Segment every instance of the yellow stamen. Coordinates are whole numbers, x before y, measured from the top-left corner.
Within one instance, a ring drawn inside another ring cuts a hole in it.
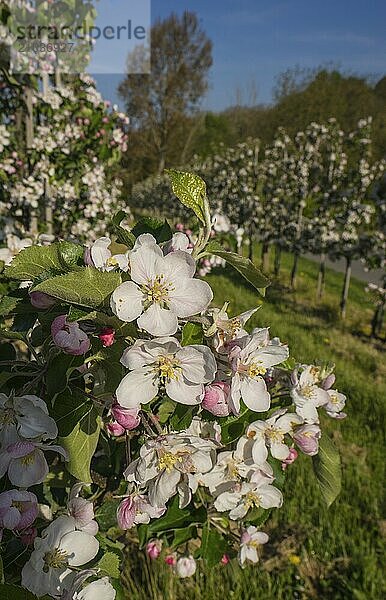
[[[28,466],[34,463],[35,459],[34,451],[32,451],[32,452],[21,458],[22,465],[27,466]]]
[[[159,458],[158,467],[160,471],[164,469],[169,473],[170,472],[171,472],[174,467],[175,463],[181,463],[183,459],[182,458],[181,456],[176,455],[169,452],[164,452]]]
[[[68,554],[63,550],[58,549],[60,548],[55,548],[45,554],[43,558],[45,565],[43,568],[43,572],[48,572],[48,569],[51,568],[58,569],[66,566]]]

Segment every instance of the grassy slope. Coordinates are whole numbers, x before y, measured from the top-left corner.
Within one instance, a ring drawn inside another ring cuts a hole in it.
[[[338,387],[348,396],[347,419],[341,422],[324,419],[323,425],[333,436],[342,453],[344,469],[342,494],[328,511],[322,503],[312,473],[310,460],[303,456],[290,468],[284,506],[270,523],[271,545],[265,549],[263,562],[260,567],[240,570],[234,564],[214,569],[184,583],[170,578],[165,567],[152,565],[149,571],[147,562],[128,565],[126,571],[128,588],[133,599],[221,599],[225,597],[237,599],[286,600],[297,598],[376,600],[385,597],[386,590],[382,588],[381,567],[382,533],[386,529],[381,514],[382,481],[384,473],[383,410],[382,403],[386,395],[381,343],[375,345],[367,339],[372,310],[364,292],[364,284],[354,279],[351,286],[347,320],[344,325],[338,320],[337,311],[343,275],[328,271],[325,297],[316,303],[315,294],[316,264],[304,259],[300,264],[297,292],[291,292],[283,286],[288,280],[290,259],[284,255],[281,285],[275,284],[269,289],[263,306],[254,317],[252,326],[270,326],[272,334],[289,343],[292,356],[308,362],[318,358],[335,362]],[[221,270],[207,277],[215,293],[215,303],[220,306],[225,299],[231,302],[231,313],[236,314],[260,302],[253,291],[233,271]]]

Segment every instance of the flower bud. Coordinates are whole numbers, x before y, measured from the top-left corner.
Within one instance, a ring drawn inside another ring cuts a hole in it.
[[[98,336],[99,338],[102,342],[104,347],[109,347],[114,343],[115,339],[115,330],[109,327],[105,327],[107,328],[103,328],[101,332]]]
[[[228,555],[226,554],[224,554],[221,559],[221,564],[225,565],[229,563],[230,561],[230,559]]]
[[[285,470],[287,466],[293,463],[297,459],[298,455],[298,453],[295,448],[290,448],[289,451],[289,453],[287,457],[282,463],[282,469]]]
[[[318,454],[319,444],[319,440],[321,436],[321,431],[319,426],[315,424],[304,424],[296,429],[293,435],[293,438],[300,449],[304,453],[311,456]]]
[[[80,355],[84,354],[89,350],[91,345],[87,335],[84,331],[81,330],[77,322],[67,322],[67,315],[59,315],[53,322],[51,326],[51,332],[54,343],[65,352],[72,355]]]
[[[321,387],[325,390],[327,390],[331,388],[334,383],[336,378],[334,374],[331,374],[327,376],[321,384]]]
[[[165,557],[165,563],[170,566],[175,566],[177,561],[175,554],[170,554]]]
[[[20,538],[20,539],[23,545],[28,546],[33,544],[35,539],[37,535],[37,528],[35,527],[30,527],[22,531]]]
[[[118,424],[126,430],[133,430],[138,426],[140,422],[139,411],[139,407],[129,408],[125,408],[120,405],[117,402],[112,405],[111,412]]]
[[[56,303],[56,299],[42,292],[30,292],[30,300],[33,307],[40,309],[48,309],[52,307]]]
[[[158,558],[161,552],[162,546],[162,541],[160,540],[152,540],[150,541],[149,541],[146,547],[146,551],[149,557],[153,560]]]
[[[193,576],[196,570],[196,563],[195,559],[191,556],[187,557],[183,557],[178,560],[176,566],[176,571],[177,575],[181,578],[187,578]]]
[[[202,407],[216,416],[223,417],[230,415],[230,408],[227,401],[230,393],[230,384],[220,381],[216,381],[205,387],[204,398],[202,402]]]
[[[106,425],[108,432],[112,435],[116,437],[118,437],[124,434],[126,430],[119,423],[115,422],[111,422]]]
[[[132,497],[129,496],[122,501],[119,506],[117,510],[117,520],[119,528],[124,530],[129,529],[134,526],[134,521],[136,513],[136,509],[135,504]]]

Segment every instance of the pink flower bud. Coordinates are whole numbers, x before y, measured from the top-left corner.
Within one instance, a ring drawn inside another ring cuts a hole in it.
[[[222,557],[220,562],[225,565],[229,563],[230,561],[230,559],[228,555],[226,554],[224,554],[223,557]]]
[[[177,223],[175,227],[177,231],[184,231],[184,225],[181,223]]]
[[[35,539],[37,535],[37,528],[35,527],[29,527],[23,531],[20,537],[20,539],[23,545],[28,546],[33,544]]]
[[[33,307],[40,309],[48,309],[52,307],[56,303],[56,299],[44,293],[40,292],[30,292],[30,300]]]
[[[119,423],[115,422],[111,422],[106,425],[108,432],[112,435],[116,437],[118,437],[124,434],[126,430]]]
[[[112,405],[111,412],[114,418],[120,426],[127,430],[133,430],[138,426],[140,422],[139,411],[139,407],[129,408],[125,408],[120,405],[117,402]]]
[[[319,444],[319,440],[321,436],[321,431],[319,426],[315,424],[304,424],[296,429],[293,435],[293,438],[300,449],[304,453],[311,456],[318,454]]]
[[[161,552],[162,548],[162,540],[153,540],[149,541],[146,547],[146,551],[149,557],[153,560],[158,558]]]
[[[91,344],[86,333],[81,330],[77,322],[67,322],[67,315],[59,315],[53,322],[51,326],[51,332],[54,343],[65,352],[72,355],[81,355],[86,353],[90,348]]]
[[[165,563],[170,566],[174,567],[175,566],[177,562],[176,555],[174,554],[170,554],[165,557]]]
[[[204,398],[201,406],[216,416],[223,417],[230,415],[230,408],[227,401],[230,393],[230,384],[220,381],[216,381],[205,387]]]
[[[282,469],[285,470],[287,466],[291,464],[297,459],[298,455],[298,453],[295,448],[290,448],[289,451],[289,453],[287,457],[282,463]]]
[[[94,267],[95,266],[91,256],[91,248],[86,248],[85,250],[83,259],[86,266],[90,266]]]
[[[114,343],[115,339],[115,330],[109,327],[105,327],[107,328],[102,329],[101,333],[98,336],[99,338],[102,342],[104,347],[109,347]]]
[[[117,510],[117,521],[120,528],[124,530],[129,529],[133,527],[136,514],[136,507],[132,497],[129,496],[122,501],[119,506]]]

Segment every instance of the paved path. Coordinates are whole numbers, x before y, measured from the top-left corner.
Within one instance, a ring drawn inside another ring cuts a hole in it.
[[[352,276],[366,282],[372,282],[377,283],[381,281],[384,274],[384,271],[381,269],[369,271],[365,271],[363,264],[359,261],[354,261],[352,265]],[[328,259],[326,261],[326,266],[338,272],[345,273],[345,260],[341,259],[336,261],[332,261]],[[307,254],[306,257],[316,262],[319,262],[319,258],[316,256],[311,254]]]

